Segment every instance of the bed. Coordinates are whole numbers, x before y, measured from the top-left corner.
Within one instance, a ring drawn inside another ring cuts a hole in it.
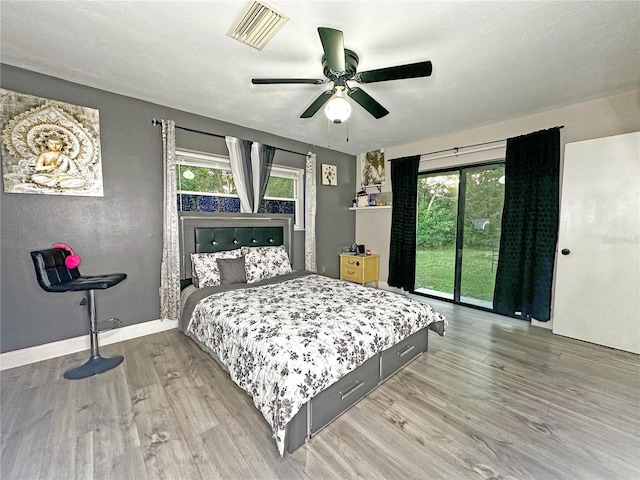
[[[293,218],[289,216],[209,214],[185,214],[180,217],[181,280],[182,284],[180,330],[211,355],[229,374],[232,380],[248,393],[271,427],[280,455],[293,452],[324,428],[334,419],[427,349],[429,329],[444,335],[446,319],[429,306],[400,295],[334,279],[304,271],[294,271],[281,260],[293,258]],[[217,282],[206,280],[210,265],[203,262],[217,257]],[[279,274],[264,276],[263,263],[270,266],[266,269]],[[237,280],[241,267],[246,276]],[[249,283],[236,283],[246,279]]]

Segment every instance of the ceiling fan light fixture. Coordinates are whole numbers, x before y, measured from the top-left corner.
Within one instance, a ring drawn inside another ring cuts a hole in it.
[[[345,121],[351,116],[351,106],[348,101],[344,97],[344,88],[337,88],[335,95],[327,104],[325,108],[325,114],[330,121],[337,124],[343,123]]]

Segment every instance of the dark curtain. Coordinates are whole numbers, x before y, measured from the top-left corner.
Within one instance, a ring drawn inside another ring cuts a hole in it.
[[[393,196],[388,285],[401,288],[407,291],[413,291],[415,286],[415,275],[417,207],[417,191],[418,169],[420,156],[414,156],[390,160]]]
[[[559,127],[507,139],[505,166],[505,198],[503,212],[500,245],[493,301],[495,312],[514,317],[520,311],[522,317],[532,317],[541,321],[548,321],[550,317],[553,272],[559,221],[559,188],[560,136]]]
[[[254,172],[259,175],[259,186],[258,197],[254,203],[254,212],[257,212],[257,208],[261,203],[264,197],[267,187],[275,153],[275,147],[258,143],[258,149],[259,167],[258,172]]]
[[[240,140],[240,147],[242,163],[241,162],[242,170],[243,182],[246,186],[246,194],[248,201],[249,208],[252,208],[255,203],[254,192],[253,193],[252,182],[253,174],[251,158],[251,152],[252,142],[247,140]]]

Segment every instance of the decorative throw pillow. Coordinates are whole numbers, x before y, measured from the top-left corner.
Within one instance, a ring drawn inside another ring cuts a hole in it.
[[[223,259],[236,258],[242,255],[240,249],[210,253],[199,253],[191,254],[192,268],[192,276],[194,285],[198,288],[202,288],[208,286],[215,286],[220,285],[220,276],[218,266],[216,259]]]
[[[225,259],[216,259],[218,265],[220,277],[220,284],[222,285],[242,283],[247,283],[245,268],[245,256],[241,256],[237,258]]]
[[[276,276],[288,273],[292,271],[287,251],[284,245],[279,246],[243,247],[241,249],[242,253],[245,257],[245,267],[247,283],[253,283]]]

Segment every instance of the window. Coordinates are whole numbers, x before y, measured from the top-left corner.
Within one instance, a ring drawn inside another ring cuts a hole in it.
[[[228,157],[183,150],[176,150],[177,170],[178,210],[183,211],[218,212],[240,212],[240,203],[233,179]],[[273,164],[264,199],[259,209],[259,213],[294,214],[295,222],[295,229],[303,229],[303,197],[304,169],[289,167]]]

